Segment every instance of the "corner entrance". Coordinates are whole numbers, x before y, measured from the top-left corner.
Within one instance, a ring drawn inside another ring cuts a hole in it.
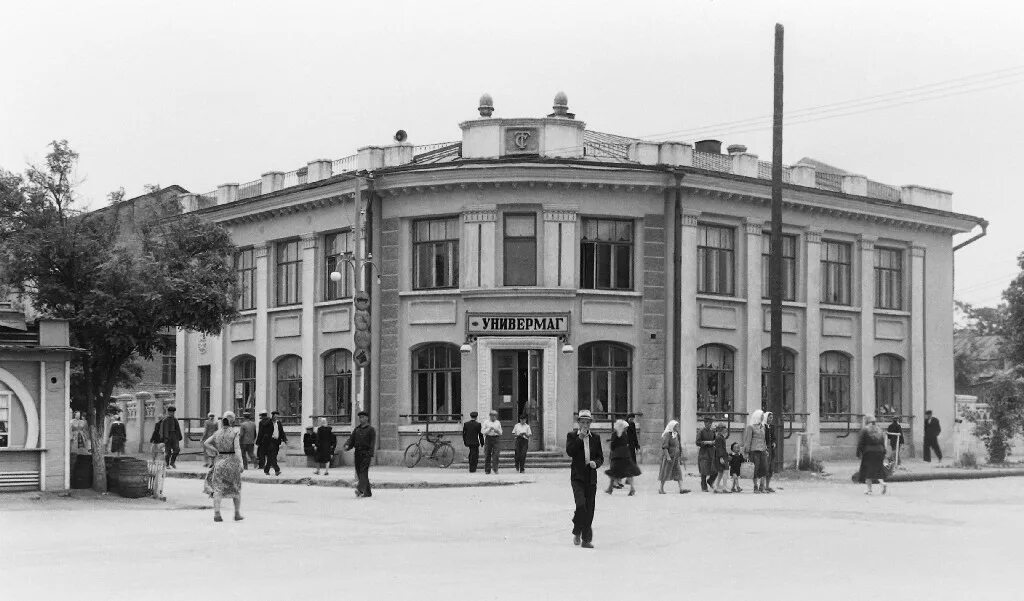
[[[534,349],[517,350],[494,350],[492,356],[493,368],[493,379],[492,407],[496,410],[503,429],[503,448],[511,450],[513,441],[512,430],[520,415],[527,414],[532,433],[529,444],[529,451],[543,449],[542,364],[543,351]]]

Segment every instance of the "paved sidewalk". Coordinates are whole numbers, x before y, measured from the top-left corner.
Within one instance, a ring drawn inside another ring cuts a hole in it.
[[[1017,476],[1024,476],[1024,464],[1016,463],[1003,467],[984,466],[976,468],[955,467],[949,460],[940,463],[936,461],[928,462],[918,459],[907,459],[902,461],[895,474],[889,480],[893,482],[908,482],[934,480],[950,480],[991,478]],[[825,463],[825,470],[838,480],[848,479],[859,470],[860,464],[859,460],[853,461],[833,461]]]
[[[443,469],[434,467],[410,468],[391,466],[372,466],[370,472],[370,478],[373,488],[390,489],[421,488],[458,488],[504,486],[535,483],[537,477],[532,474],[520,474],[511,470],[489,475],[481,471],[472,474],[465,470]],[[260,470],[252,467],[241,474],[243,482],[261,484],[281,484],[356,488],[356,479],[353,468],[348,466],[331,470],[329,476],[313,475],[314,468],[282,466],[282,476],[266,475]],[[197,462],[180,462],[177,469],[167,469],[166,478],[187,479],[204,479],[208,470]]]

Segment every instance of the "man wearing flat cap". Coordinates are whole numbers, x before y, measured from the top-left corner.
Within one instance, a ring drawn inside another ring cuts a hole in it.
[[[282,473],[277,458],[281,445],[287,445],[287,437],[279,419],[279,411],[271,411],[271,419],[265,422],[261,421],[256,443],[259,449],[265,457],[263,468],[265,474],[269,475],[270,469],[274,468],[276,477]]]
[[[484,440],[481,423],[477,421],[478,412],[474,411],[470,413],[470,420],[464,423],[462,435],[464,444],[469,450],[468,452],[469,472],[473,473],[477,471],[480,447],[484,445]]]
[[[355,492],[356,496],[362,498],[367,498],[373,496],[368,476],[369,469],[374,455],[376,436],[375,430],[369,423],[369,414],[365,411],[358,411],[359,425],[355,427],[344,446],[345,450],[355,449],[354,456],[355,469],[358,481],[357,488]]]
[[[166,408],[166,416],[161,420],[159,428],[161,438],[165,446],[165,467],[176,469],[176,459],[180,452],[180,442],[183,438],[181,428],[175,416],[176,411],[176,407],[172,405]]]
[[[594,517],[598,474],[597,470],[603,463],[603,453],[601,441],[598,435],[590,430],[593,419],[592,414],[589,410],[580,410],[577,419],[579,429],[566,435],[566,453],[571,459],[570,481],[575,503],[575,512],[573,518],[573,543],[584,548],[593,548],[592,540],[593,536],[592,525]]]

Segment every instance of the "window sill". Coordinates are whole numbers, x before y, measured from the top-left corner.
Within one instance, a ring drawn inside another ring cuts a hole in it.
[[[430,433],[462,433],[462,423],[438,422],[430,422]],[[417,434],[426,432],[427,422],[419,423],[398,425],[398,432],[401,434]]]
[[[274,307],[266,309],[266,313],[276,313],[280,312],[293,311],[301,312],[302,308],[301,304],[296,305],[292,305],[279,307]]]
[[[891,309],[885,309],[875,308],[874,313],[879,315],[900,316],[910,317],[911,315],[910,311]]]
[[[629,290],[611,290],[589,289],[578,289],[575,293],[579,296],[601,296],[624,297],[637,298],[642,297],[642,293],[637,291]]]
[[[698,293],[695,297],[699,300],[726,302],[741,304],[746,304],[747,300],[746,298],[724,295],[718,295]]]
[[[240,317],[249,317],[253,316],[257,314],[258,310],[254,308],[250,309],[240,310],[238,313]]]
[[[463,298],[512,297],[574,297],[577,290],[570,288],[515,287],[498,287],[492,288],[462,289]]]
[[[819,307],[820,310],[828,310],[840,312],[857,313],[861,313],[861,308],[856,306],[844,305],[838,305],[821,303]]]
[[[328,307],[342,305],[347,305],[352,304],[353,301],[352,298],[346,298],[340,299],[326,301],[322,301],[314,304],[314,308]]]
[[[0,454],[5,453],[30,453],[45,452],[49,450],[45,448],[8,448],[0,448]]]
[[[432,289],[412,290],[399,292],[399,297],[433,296],[456,296],[463,293],[462,289],[456,288],[443,288],[439,289]]]
[[[807,303],[803,302],[795,301],[783,301],[782,304],[783,307],[798,308],[807,308]],[[764,306],[770,306],[771,302],[769,299],[762,299],[761,304]]]

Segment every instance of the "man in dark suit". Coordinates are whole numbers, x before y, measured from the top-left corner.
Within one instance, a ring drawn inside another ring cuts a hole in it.
[[[477,471],[480,447],[484,444],[481,424],[477,421],[478,413],[474,411],[470,413],[470,420],[464,423],[462,435],[464,444],[469,450],[469,472],[473,473]]]
[[[593,420],[590,410],[580,410],[577,419],[579,429],[566,435],[566,453],[571,459],[571,469],[570,478],[575,504],[575,512],[573,518],[573,543],[584,548],[593,548],[592,540],[593,536],[592,525],[594,517],[597,486],[597,470],[603,463],[603,452],[600,437],[589,430]]]
[[[278,463],[277,456],[282,445],[287,445],[287,437],[279,419],[279,411],[271,411],[271,420],[261,423],[257,437],[257,446],[266,459],[263,468],[265,474],[269,475],[270,469],[274,468],[276,477],[282,473]]]
[[[271,421],[267,412],[260,412],[257,430],[257,435],[255,440],[257,457],[257,462],[258,468],[262,470],[265,466],[266,462],[266,444],[264,443],[265,435],[270,433],[270,425]]]
[[[360,498],[368,498],[372,496],[371,486],[369,480],[368,473],[373,460],[376,444],[376,431],[369,423],[369,412],[361,411],[357,414],[359,421],[359,425],[355,427],[344,446],[345,451],[354,449],[354,458],[357,481],[356,496]]]
[[[938,437],[941,432],[941,427],[937,419],[933,417],[932,410],[925,411],[924,432],[924,444],[923,459],[927,462],[931,462],[931,450],[934,450],[940,464],[942,460],[942,453],[938,443]]]
[[[176,460],[180,452],[180,442],[183,438],[181,428],[176,418],[176,407],[172,405],[167,407],[166,412],[166,417],[161,420],[159,428],[160,434],[165,446],[165,467],[176,469]]]

